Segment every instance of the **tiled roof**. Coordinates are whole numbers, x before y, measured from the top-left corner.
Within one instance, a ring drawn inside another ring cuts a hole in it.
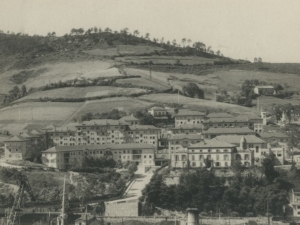
[[[127,124],[123,122],[118,120],[104,119],[99,119],[97,120],[85,121],[80,125],[77,126],[85,126],[85,125],[89,126],[98,125],[102,126],[111,125],[115,126],[122,125],[127,125]]]
[[[181,112],[181,110],[175,115],[174,116],[174,117],[181,116],[205,116],[205,112],[193,111],[186,110],[182,110]]]
[[[274,89],[274,87],[270,85],[266,86],[255,86],[255,88],[259,88],[268,89]]]
[[[182,130],[187,129],[202,129],[202,125],[200,124],[191,124],[193,125],[189,124],[183,124],[178,126],[177,126],[173,128],[170,129],[173,130],[179,130],[184,129]]]
[[[269,138],[273,137],[280,138],[285,138],[289,137],[285,134],[280,132],[273,133],[270,132],[266,133],[260,133],[260,137],[263,138]]]
[[[261,120],[263,119],[259,116],[254,114],[241,114],[239,115],[235,118],[247,118],[248,120],[257,119],[261,119]]]
[[[211,113],[206,116],[209,118],[232,118],[233,116],[227,113]]]
[[[230,122],[234,123],[235,122],[248,122],[249,120],[248,118],[244,117],[237,117],[233,118],[211,118],[208,120],[202,122],[206,124],[209,123],[227,122],[230,123]]]
[[[152,125],[131,125],[133,126],[129,126],[130,130],[160,130],[160,128],[158,128]]]
[[[226,142],[221,141],[213,139],[209,140],[205,140],[205,141],[194,144],[193,144],[189,147],[187,148],[220,148],[225,147],[227,148],[236,147],[236,145],[230,144]]]
[[[152,149],[156,148],[151,145],[140,143],[125,143],[123,144],[116,144],[96,145],[82,145],[62,146],[55,146],[44,151],[43,152],[52,152],[71,151],[81,151],[86,149],[89,150],[115,150],[134,149]]]
[[[265,143],[265,141],[259,138],[254,135],[245,135],[241,137],[241,135],[221,135],[214,138],[220,141],[222,141],[233,144],[239,144],[241,140],[241,138],[245,138],[246,142],[249,143]]]
[[[21,136],[25,138],[31,138],[40,137],[40,135],[36,134],[28,133],[24,133],[19,136]]]
[[[194,140],[198,140],[203,139],[201,135],[199,134],[176,134],[172,135],[169,139],[170,140],[180,140],[185,139]]]
[[[211,128],[207,130],[204,130],[203,134],[234,134],[256,134],[256,132],[246,127],[237,127],[235,128]]]
[[[139,119],[135,118],[135,117],[131,115],[129,116],[125,116],[119,119],[119,120],[124,122],[127,121],[139,121]]]
[[[27,138],[20,136],[13,136],[13,137],[3,142],[18,142],[29,141]]]

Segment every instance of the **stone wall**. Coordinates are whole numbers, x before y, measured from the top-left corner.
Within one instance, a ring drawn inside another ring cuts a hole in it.
[[[105,202],[105,216],[116,216],[120,217],[125,216],[123,217],[130,216],[134,216],[132,217],[139,216],[139,204],[138,200],[129,200],[125,201],[119,200],[120,201],[109,202]]]

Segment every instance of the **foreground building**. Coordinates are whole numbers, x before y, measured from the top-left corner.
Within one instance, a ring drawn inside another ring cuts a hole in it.
[[[60,169],[67,169],[78,166],[80,167],[84,157],[100,158],[102,157],[108,159],[110,158],[116,161],[120,161],[124,162],[129,161],[134,162],[142,166],[153,166],[155,165],[154,161],[155,147],[147,144],[128,143],[124,144],[119,144],[97,145],[57,146],[55,146],[47,150],[42,152],[42,161],[46,166],[55,168]]]
[[[32,156],[32,143],[30,139],[20,136],[13,136],[13,137],[9,139],[4,141],[4,154],[5,158],[12,160],[21,160],[30,159]]]

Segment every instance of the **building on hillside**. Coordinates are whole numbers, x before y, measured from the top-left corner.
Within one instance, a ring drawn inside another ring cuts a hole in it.
[[[201,124],[205,119],[205,115],[207,115],[203,112],[195,111],[184,110],[180,110],[175,116],[174,114],[175,122],[175,127],[182,125],[192,125]]]
[[[208,129],[212,127],[215,128],[226,128],[243,127],[248,127],[249,129],[253,128],[253,125],[255,125],[246,118],[212,118],[203,122],[203,127],[204,129]]]
[[[119,121],[126,123],[129,125],[139,125],[140,123],[139,119],[136,118],[132,115],[128,116],[125,116],[119,119]]]
[[[158,141],[158,149],[168,149],[169,147],[169,137],[170,139],[173,134],[172,132],[168,130],[162,129],[160,133],[160,135]]]
[[[299,217],[300,215],[300,190],[299,188],[295,188],[290,191],[289,199],[290,203],[289,205],[292,206],[293,212],[293,216],[295,217]]]
[[[208,119],[217,118],[231,118],[235,117],[230,114],[221,112],[219,113],[209,113],[207,116]]]
[[[249,167],[253,165],[253,159],[254,161],[253,155],[253,151],[248,148],[247,147],[247,142],[244,136],[243,136],[240,141],[240,143],[238,147],[237,146],[237,150],[234,154],[234,161],[240,161],[242,166],[246,167]]]
[[[118,144],[96,145],[55,146],[42,152],[42,161],[46,166],[55,168],[60,169],[66,169],[71,168],[74,166],[80,166],[82,161],[84,157],[88,157],[99,158],[103,157],[108,159],[111,158],[116,161],[120,161],[124,162],[129,161],[134,162],[142,166],[154,166],[155,147],[147,144],[127,143],[125,144]]]
[[[264,130],[263,129],[264,124],[266,121],[264,122],[264,118],[261,117],[254,114],[242,114],[240,115],[235,118],[240,119],[248,120],[250,127],[249,128],[254,130],[255,132],[259,133],[263,133]]]
[[[274,133],[269,132],[267,133],[263,133],[259,134],[260,138],[264,140],[265,141],[270,144],[275,143],[279,143],[279,144],[284,146],[288,143],[289,139],[289,138],[286,134],[279,132]]]
[[[260,95],[276,95],[277,93],[274,87],[270,85],[268,86],[255,86],[253,90],[255,94]]]
[[[158,146],[158,138],[160,133],[160,129],[151,125],[132,125],[134,126],[129,126],[129,130],[127,132],[127,142],[142,143],[152,145],[157,148]]]
[[[213,167],[220,168],[225,167],[229,167],[232,165],[234,154],[236,151],[236,146],[225,142],[214,140],[206,140],[206,141],[191,145],[186,149],[188,150],[182,149],[178,149],[171,153],[171,164],[173,168],[183,168],[188,166],[191,168],[207,167],[208,168]]]
[[[76,127],[55,127],[55,129],[46,131],[46,134],[48,142],[48,147],[51,146],[60,146],[73,145],[77,145],[76,134]]]
[[[182,125],[178,126],[175,127],[170,129],[170,131],[174,134],[187,134],[185,135],[192,134],[197,134],[202,133],[203,129],[203,128],[202,124],[197,124],[193,125],[187,124],[186,125]]]
[[[263,148],[267,148],[267,144],[265,141],[254,135],[243,135],[245,136],[237,135],[221,135],[214,138],[214,139],[232,144],[239,145],[240,145],[241,139],[244,138],[246,142],[246,148],[255,151],[255,150]]]
[[[186,148],[192,144],[195,144],[203,140],[201,134],[187,134],[189,135],[183,134],[176,134],[172,136],[171,136],[169,140],[169,150],[171,151],[183,148]]]
[[[127,139],[128,124],[122,121],[114,120],[99,119],[99,120],[84,121],[82,124],[76,126],[76,130],[77,144],[80,145],[84,145],[117,144],[127,143],[126,137]]]
[[[41,132],[33,130],[32,132],[25,133],[23,132],[19,135],[31,141],[31,148],[33,154],[33,152],[37,153],[42,151],[46,149],[46,143],[45,134]]]
[[[4,141],[4,154],[5,158],[13,160],[22,160],[31,158],[32,154],[32,148],[31,144],[32,144],[31,140],[23,137],[21,136],[14,136],[9,139]]]
[[[148,112],[149,113],[156,119],[168,119],[167,114],[168,116],[167,111],[165,108],[161,107],[153,107],[149,109]]]
[[[202,134],[203,138],[207,139],[211,139],[221,135],[256,135],[256,132],[246,127],[241,127],[243,128],[237,127],[235,128],[209,128],[208,130],[204,130]]]

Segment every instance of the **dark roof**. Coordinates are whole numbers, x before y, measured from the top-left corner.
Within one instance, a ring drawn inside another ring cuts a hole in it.
[[[202,134],[187,134],[189,135],[183,134],[174,134],[173,136],[168,139],[171,140],[180,140],[184,139],[195,140],[203,139],[201,135]]]
[[[230,144],[226,142],[221,141],[213,139],[209,140],[205,140],[205,141],[190,145],[191,146],[187,148],[219,148],[228,147],[226,148],[231,147],[229,148],[233,147],[236,147],[236,145]]]
[[[104,119],[99,119],[97,120],[85,121],[80,125],[77,126],[105,126],[110,125],[114,126],[123,125],[128,125],[122,121],[118,120]]]
[[[130,130],[160,130],[160,128],[158,128],[152,125],[131,125],[133,126],[129,126]]]
[[[42,152],[49,153],[53,152],[70,151],[81,151],[86,149],[89,150],[115,150],[134,149],[152,149],[156,148],[151,145],[146,144],[142,143],[125,143],[123,144],[115,144],[95,145],[81,145],[61,146],[55,146],[48,149]]]
[[[241,135],[221,135],[214,138],[215,139],[221,141],[228,142],[226,143],[236,144],[240,143],[242,137],[243,138],[245,139],[247,143],[265,143],[265,141],[259,138],[254,135],[245,135],[241,137]]]
[[[289,137],[285,134],[280,132],[273,133],[270,132],[266,133],[260,133],[260,137],[263,138],[269,138],[273,137],[280,138],[285,138]]]
[[[234,134],[256,134],[256,132],[246,127],[236,127],[234,128],[209,128],[208,130],[204,130],[203,134]]]
[[[187,129],[191,130],[189,129],[202,129],[202,125],[200,124],[184,124],[177,126],[173,128],[170,129],[172,130],[176,130]]]
[[[174,116],[174,117],[181,116],[205,116],[205,112],[193,111],[186,110],[182,110],[181,112],[181,110],[175,115]]]
[[[209,118],[232,118],[233,116],[227,113],[211,113],[206,116]]]
[[[128,116],[125,116],[119,119],[119,120],[124,122],[129,121],[138,121],[140,120],[136,118],[132,115]]]

